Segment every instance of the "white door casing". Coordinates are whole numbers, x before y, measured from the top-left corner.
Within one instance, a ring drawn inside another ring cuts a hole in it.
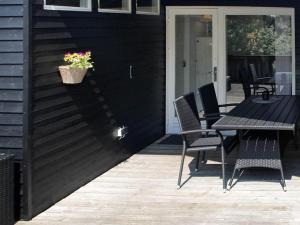
[[[179,15],[194,15],[198,16],[205,15],[212,15],[212,31],[213,37],[211,41],[212,45],[211,65],[212,65],[211,71],[213,71],[213,67],[217,67],[218,63],[217,62],[217,35],[218,31],[216,27],[217,21],[217,13],[216,9],[197,9],[195,10],[191,9],[171,8],[167,7],[167,44],[166,42],[167,50],[167,64],[166,91],[166,133],[176,133],[180,130],[178,124],[174,109],[173,102],[175,98],[175,78],[176,70],[181,66],[176,64],[176,57],[180,57],[176,53],[176,16]],[[184,83],[185,85],[184,90],[186,91],[192,87],[196,82],[186,80],[191,79],[190,72],[193,66],[196,67],[193,69],[197,70],[195,62],[194,65],[189,58],[190,54],[183,49],[186,66],[185,69],[181,69],[179,70],[183,72],[185,81]],[[183,40],[186,43],[191,41],[190,37]],[[185,26],[185,32],[189,32],[187,27],[189,26]],[[211,74],[212,80],[213,78],[213,74]]]
[[[292,24],[292,93],[294,96],[296,87],[295,78],[296,69],[295,64],[295,23],[294,10],[293,8],[257,7],[237,7],[191,6],[171,6],[166,8],[166,63],[166,133],[178,133],[179,128],[174,109],[173,102],[175,98],[175,77],[176,71],[175,58],[176,54],[175,49],[175,15],[212,15],[213,17],[212,24],[213,22],[212,55],[212,63],[213,67],[217,67],[217,76],[216,78],[217,82],[214,82],[219,104],[226,104],[226,76],[227,66],[226,37],[226,15],[287,15],[291,16]],[[189,70],[185,70],[184,73],[186,75]],[[186,91],[189,87],[185,87]]]

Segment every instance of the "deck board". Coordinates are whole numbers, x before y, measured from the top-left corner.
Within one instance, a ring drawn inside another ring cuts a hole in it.
[[[238,183],[231,190],[224,194],[222,190],[220,155],[214,152],[208,155],[208,165],[202,165],[199,172],[195,173],[179,191],[176,186],[180,158],[181,146],[159,145],[155,143],[86,185],[41,214],[29,222],[18,222],[17,225],[137,225],[145,224],[150,225],[161,224],[165,225],[214,224],[300,224],[300,150],[294,151],[291,142],[287,148],[283,162],[288,192],[283,192],[279,183],[280,176],[277,170],[257,169],[247,171]],[[189,155],[186,161],[183,179],[187,179],[191,170],[193,170],[193,156]],[[233,152],[227,159],[227,177],[231,175],[236,152]]]

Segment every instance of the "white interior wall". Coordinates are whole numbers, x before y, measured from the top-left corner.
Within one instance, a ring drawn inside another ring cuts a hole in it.
[[[176,48],[175,55],[176,59],[175,82],[175,97],[179,97],[181,95],[185,92],[184,87],[184,69],[183,64],[185,60],[184,57],[184,53],[185,45],[184,47],[185,41],[184,42],[185,31],[184,33],[185,20],[184,16],[177,16],[176,19],[176,31],[175,29],[176,35]]]
[[[176,87],[176,98],[183,94],[193,91],[195,93],[197,104],[199,111],[203,110],[202,109],[201,103],[198,92],[198,88],[205,84],[209,83],[212,80],[210,72],[212,69],[212,57],[211,34],[208,30],[207,23],[200,21],[199,16],[177,16],[176,19],[176,71],[175,85]]]

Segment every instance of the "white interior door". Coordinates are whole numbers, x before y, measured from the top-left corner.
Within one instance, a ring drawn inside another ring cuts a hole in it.
[[[201,102],[198,93],[198,88],[208,83],[214,82],[216,91],[218,94],[217,75],[218,67],[217,52],[218,48],[217,9],[209,8],[210,9],[176,8],[167,8],[167,85],[166,108],[166,133],[177,133],[179,130],[178,122],[175,113],[173,102],[177,97],[190,92],[194,92],[196,99],[199,112],[202,110]]]

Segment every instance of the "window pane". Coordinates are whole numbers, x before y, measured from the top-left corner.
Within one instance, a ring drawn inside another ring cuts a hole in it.
[[[75,7],[87,7],[87,0],[46,0],[46,5],[62,6]]]
[[[157,0],[137,0],[137,11],[140,12],[155,13],[159,13],[159,1]]]
[[[212,82],[212,73],[211,73],[213,65],[213,33],[212,31],[213,19],[212,15],[176,15],[175,26],[176,30],[175,37],[175,46],[176,44],[175,53],[175,98],[190,92],[194,92],[198,110],[202,111],[202,106],[199,94],[198,93],[198,88]]]
[[[226,17],[227,29],[227,75],[230,83],[227,89],[227,102],[237,102],[243,100],[244,98],[239,71],[243,67],[252,80],[254,84],[261,82],[260,86],[270,89],[272,85],[277,95],[290,95],[292,92],[292,25],[291,16],[281,15],[232,15]]]
[[[105,9],[120,10],[129,11],[129,0],[100,0],[99,3],[100,10],[101,9]]]

